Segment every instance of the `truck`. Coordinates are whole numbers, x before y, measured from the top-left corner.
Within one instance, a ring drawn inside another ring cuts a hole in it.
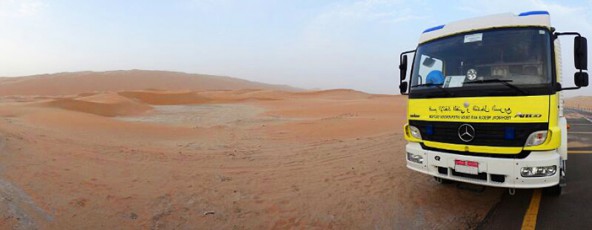
[[[409,169],[432,176],[440,183],[457,181],[476,185],[506,188],[512,196],[516,189],[526,189],[543,188],[544,193],[558,195],[566,184],[567,138],[567,122],[563,112],[563,92],[588,86],[587,61],[587,39],[577,32],[559,32],[551,25],[549,11],[531,11],[518,14],[506,13],[464,20],[428,28],[421,34],[416,49],[400,53],[399,69],[400,75],[399,87],[401,94],[407,96],[407,121],[403,128],[406,145],[406,165]],[[562,85],[561,51],[559,37],[573,36],[574,86]]]

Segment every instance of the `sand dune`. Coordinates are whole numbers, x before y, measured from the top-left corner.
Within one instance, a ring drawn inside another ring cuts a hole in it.
[[[261,90],[245,89],[243,90],[221,91],[206,91],[200,92],[200,96],[201,95],[211,98],[219,102],[232,102],[252,100],[279,100],[289,98],[293,94],[292,92],[273,90]]]
[[[177,91],[173,92],[167,91],[125,91],[123,92],[119,92],[118,94],[124,97],[137,100],[147,104],[156,105],[171,105],[194,104],[201,104],[209,102],[211,100],[205,97],[199,95],[198,93],[190,91]]]
[[[388,229],[394,226],[403,229],[472,228],[484,218],[488,211],[500,198],[501,190],[492,188],[480,194],[436,184],[431,177],[412,172],[405,167],[402,126],[405,121],[405,96],[375,95],[344,89],[320,91],[297,92],[272,89],[208,90],[129,89],[113,85],[105,88],[99,84],[89,92],[69,91],[66,96],[53,95],[45,97],[29,96],[44,93],[56,93],[59,87],[46,91],[25,91],[24,95],[5,97],[13,99],[0,101],[0,169],[0,228],[79,229],[97,228],[132,229],[202,229]],[[102,92],[106,88],[117,90]]]
[[[109,94],[103,94],[74,98],[66,98],[56,99],[43,103],[48,106],[53,107],[75,111],[110,117],[115,116],[125,116],[141,114],[152,109],[151,107],[145,104],[137,102],[110,92]]]
[[[315,91],[299,92],[295,92],[295,94],[303,96],[314,97],[319,97],[331,99],[344,99],[348,100],[355,99],[365,99],[371,97],[372,95],[370,94],[354,90],[348,89],[334,89],[330,90]]]
[[[267,100],[269,101],[291,99],[313,99],[344,100],[367,99],[373,97],[379,97],[382,95],[373,95],[358,91],[346,89],[340,89],[316,91],[287,91],[263,89],[246,89],[244,90],[220,91],[207,91],[199,92],[200,95],[211,98],[217,102],[230,102],[254,100],[258,100],[263,101]]]
[[[177,72],[159,71],[129,70],[127,71],[89,72],[60,73],[20,77],[0,78],[0,96],[11,95],[72,95],[82,93],[112,91],[110,92],[121,91],[155,89],[166,90],[222,90],[255,89],[296,90],[295,88],[286,86],[266,84],[228,77],[198,74],[190,74]]]
[[[81,93],[74,97],[70,96],[51,100],[45,104],[53,107],[104,116],[123,116],[138,115],[151,110],[151,106],[176,105],[230,104],[228,103],[267,101],[274,109],[274,115],[304,116],[315,116],[319,114],[325,114],[329,111],[347,110],[341,101],[368,99],[373,96],[356,90],[337,90],[294,92],[271,90],[247,90],[225,91],[176,91],[154,90],[123,91],[115,93]],[[355,104],[356,117],[362,111],[358,104]],[[289,103],[289,109],[283,110],[281,104]],[[322,107],[311,111],[309,107]],[[344,114],[335,114],[334,117],[345,116]],[[380,98],[375,101],[380,102]],[[296,107],[292,105],[301,105]]]
[[[569,108],[573,108],[580,109],[588,110],[592,111],[592,96],[576,96],[578,97],[569,98],[565,100],[565,106]]]

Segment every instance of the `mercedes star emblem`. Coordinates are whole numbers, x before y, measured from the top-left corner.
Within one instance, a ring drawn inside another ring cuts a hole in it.
[[[461,140],[465,142],[469,142],[473,140],[475,136],[475,131],[474,127],[468,124],[464,124],[460,126],[458,130],[458,135]]]

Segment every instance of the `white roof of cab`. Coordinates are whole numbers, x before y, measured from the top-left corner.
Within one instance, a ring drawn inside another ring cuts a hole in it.
[[[468,19],[430,28],[425,30],[420,37],[419,43],[423,43],[434,39],[460,33],[492,28],[507,27],[516,27],[537,26],[550,28],[550,14],[546,11],[529,11],[531,12],[526,12],[516,15],[511,13],[499,14],[482,17]]]

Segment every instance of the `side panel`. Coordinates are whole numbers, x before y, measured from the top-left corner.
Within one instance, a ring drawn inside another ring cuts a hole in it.
[[[566,125],[567,127],[567,122],[565,118],[563,117],[561,117],[559,121],[559,127],[560,125],[562,131],[561,138],[561,144],[559,147],[558,151],[561,156],[562,160],[567,160],[568,156],[568,145],[567,138],[568,140],[567,134],[568,136]]]
[[[564,97],[563,92],[558,92],[556,96],[557,96],[558,120],[557,124],[562,133],[561,134],[561,143],[558,149],[558,151],[561,156],[562,160],[568,160],[568,144],[567,140],[568,138],[567,125],[567,121],[565,117],[563,112],[564,106]],[[556,81],[560,83],[562,82],[562,69],[561,48],[559,39],[554,39],[554,55],[556,75]]]

